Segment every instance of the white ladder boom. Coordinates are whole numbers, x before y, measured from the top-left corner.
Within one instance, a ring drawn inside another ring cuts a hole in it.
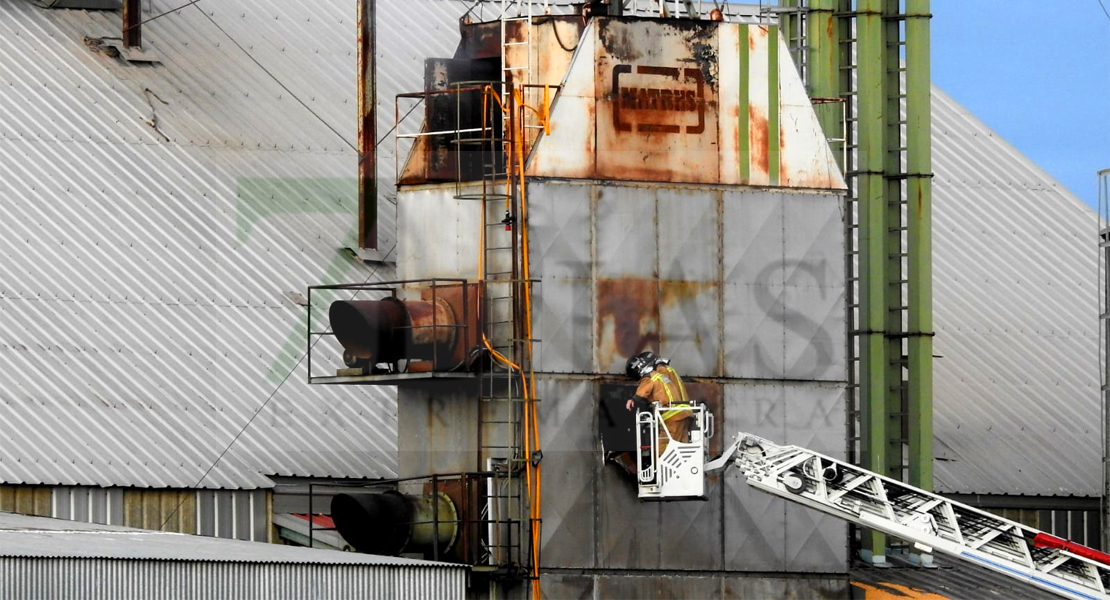
[[[797,446],[781,446],[753,434],[739,433],[724,454],[704,466],[707,474],[734,464],[742,471],[750,486],[858,524],[905,540],[924,552],[937,551],[987,568],[1067,598],[1090,600],[1110,600],[1110,555],[1068,541],[832,458]]]

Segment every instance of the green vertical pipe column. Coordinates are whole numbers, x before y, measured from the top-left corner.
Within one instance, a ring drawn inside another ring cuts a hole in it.
[[[884,194],[887,208],[886,219],[887,224],[883,250],[886,260],[884,276],[887,308],[885,329],[886,339],[887,399],[886,403],[887,427],[887,469],[883,474],[901,481],[906,481],[906,460],[904,449],[907,435],[907,386],[904,370],[905,323],[903,318],[905,306],[903,291],[903,222],[901,131],[901,109],[900,6],[899,0],[883,0],[883,92],[884,100],[883,121],[884,125],[883,148]]]
[[[836,0],[811,0],[807,17],[808,69],[808,87],[810,95],[816,102],[815,109],[824,134],[829,139],[844,139],[843,103],[832,101],[840,99],[840,30],[836,16]],[[843,171],[846,167],[843,158],[843,141],[833,145],[836,160]]]
[[[931,491],[933,484],[933,348],[931,226],[931,115],[930,0],[906,0],[906,53],[907,181],[908,272],[909,408],[909,484]]]
[[[857,112],[858,123],[857,176],[860,312],[858,327],[860,343],[861,467],[880,473],[887,473],[887,427],[888,363],[886,337],[887,306],[886,265],[887,210],[884,177],[885,85],[882,11],[884,0],[858,0],[856,16]],[[885,537],[876,531],[864,537],[862,551],[879,562],[885,555]]]

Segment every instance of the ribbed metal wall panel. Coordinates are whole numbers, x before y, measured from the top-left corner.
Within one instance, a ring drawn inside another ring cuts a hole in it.
[[[1092,210],[946,94],[933,87],[934,225],[935,395],[935,488],[944,492],[1025,495],[1098,496],[1101,453],[1098,362],[1097,217]]]
[[[390,267],[374,268],[349,258],[343,248],[353,245],[356,200],[354,4],[342,1],[307,4],[237,0],[205,8],[189,7],[144,25],[144,48],[161,59],[159,65],[133,65],[88,48],[85,37],[119,37],[119,13],[42,9],[26,2],[0,2],[0,130],[0,364],[0,464],[0,480],[8,483],[158,487],[254,488],[271,486],[266,474],[371,477],[392,476],[396,466],[394,392],[389,388],[309,388],[303,364],[293,370],[304,349],[305,311],[298,298],[308,284],[393,278]],[[272,393],[274,397],[211,472],[205,472]],[[382,209],[383,240],[392,245],[392,212]],[[149,4],[150,15],[176,7],[172,2],[157,0]]]
[[[467,577],[466,568],[399,566],[213,562],[188,562],[178,561],[0,557],[0,597],[13,600],[65,598],[73,600],[113,598],[121,600],[145,600],[151,598],[201,600],[222,600],[227,598],[268,600],[313,598],[318,600],[361,598],[401,598],[419,600],[464,599]]]

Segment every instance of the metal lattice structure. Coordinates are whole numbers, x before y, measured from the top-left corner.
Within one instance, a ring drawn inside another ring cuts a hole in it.
[[[740,432],[722,457],[706,465],[707,473],[734,463],[743,472],[750,486],[906,541],[922,552],[937,551],[987,568],[1065,597],[1091,600],[1110,598],[1110,555],[1058,538],[1024,525],[933,494],[925,490],[797,446],[781,446],[763,438]]]

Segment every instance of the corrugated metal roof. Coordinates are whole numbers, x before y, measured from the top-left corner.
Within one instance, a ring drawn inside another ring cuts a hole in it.
[[[144,25],[144,48],[160,58],[161,65],[130,64],[89,47],[84,38],[119,37],[119,13],[43,9],[23,1],[0,3],[0,149],[0,364],[0,482],[192,488],[271,393],[274,397],[199,486],[246,488],[271,485],[265,474],[355,477],[390,477],[395,471],[396,420],[392,388],[307,386],[303,363],[281,384],[303,352],[305,309],[296,303],[308,284],[391,279],[392,268],[366,266],[342,250],[353,245],[356,179],[355,3],[341,0],[305,4],[266,0],[233,0],[183,9]],[[381,43],[382,63],[454,50],[454,40],[413,34],[421,14],[398,27],[381,24],[379,32],[428,44]],[[382,250],[394,246],[392,204],[380,204]],[[411,82],[382,77],[407,90],[422,87],[420,70]],[[177,5],[160,0],[144,5],[152,16]],[[438,22],[459,13],[436,1]],[[381,114],[383,135],[393,123],[392,106]],[[382,2],[397,14],[399,2]]]
[[[111,525],[85,523],[0,512],[0,556],[11,557],[96,558],[217,562],[406,566],[428,568],[468,569],[467,565],[347,552],[332,551],[265,543],[223,539],[196,535],[145,530]]]
[[[1093,211],[947,95],[933,87],[934,228],[935,394],[935,484],[938,491],[992,494],[1097,496],[1100,488],[1099,347],[1097,281],[1097,217]]]
[[[0,513],[0,595],[4,598],[202,598],[283,599],[416,598],[434,600],[465,597],[469,568],[463,565],[241,541],[79,523]]]

